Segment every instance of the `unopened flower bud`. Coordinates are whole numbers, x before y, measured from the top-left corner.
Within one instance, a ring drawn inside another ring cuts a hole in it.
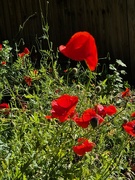
[[[100,86],[96,86],[96,89],[95,87],[96,92],[101,92],[101,87]]]
[[[80,85],[76,85],[76,88],[80,90]]]
[[[72,71],[75,75],[78,71],[78,69],[77,68],[73,68]]]

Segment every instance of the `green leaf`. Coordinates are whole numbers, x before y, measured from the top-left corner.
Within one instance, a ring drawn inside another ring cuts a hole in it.
[[[24,95],[25,98],[30,99],[34,99],[36,97],[34,95],[30,94],[26,95]]]
[[[119,71],[122,72],[120,73],[124,75],[128,73],[124,70]]]
[[[111,65],[110,63],[109,68],[111,70],[117,71],[115,70],[117,70],[112,63]]]
[[[120,59],[116,59],[117,64],[123,67],[127,67],[126,64],[123,63]]]
[[[25,174],[23,174],[23,180],[27,180],[27,178]]]

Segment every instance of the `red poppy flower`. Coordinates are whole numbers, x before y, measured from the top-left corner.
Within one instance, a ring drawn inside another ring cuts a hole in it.
[[[2,109],[7,108],[5,109],[9,108],[9,105],[7,103],[3,103],[1,104],[0,105],[0,109]]]
[[[106,113],[105,114],[104,106],[100,104],[97,104],[95,107],[95,109],[96,113],[103,117],[105,117]]]
[[[87,128],[89,125],[93,120],[94,118],[97,122],[97,124],[101,124],[104,120],[102,117],[97,114],[96,114],[95,110],[91,109],[88,109],[84,111],[81,117],[82,118],[76,117],[72,119],[79,125],[77,126],[81,126],[83,128]]]
[[[31,86],[32,84],[32,78],[28,76],[25,76],[24,79],[28,86]]]
[[[1,109],[3,113],[4,111],[4,114],[9,114],[9,108],[10,108],[8,104],[7,103],[4,103],[0,104],[0,111]]]
[[[135,117],[135,113],[134,111],[131,115],[131,117]]]
[[[75,112],[75,108],[78,101],[78,97],[76,96],[71,96],[67,94],[65,94],[63,95],[57,99],[52,101],[52,108],[51,112],[52,114],[52,118],[58,118],[60,122],[64,122],[65,121],[70,117],[72,117]]]
[[[111,116],[112,115],[116,114],[117,110],[115,106],[114,105],[110,105],[108,106],[104,106],[104,109],[106,114]]]
[[[63,54],[69,58],[71,58],[73,60],[80,61],[85,60],[85,61],[87,65],[90,70],[94,71],[97,65],[98,61],[97,49],[94,37],[89,33],[84,31],[85,32],[78,32],[73,35],[70,39],[66,45],[66,46],[63,45],[59,46],[59,51]]]
[[[122,126],[126,132],[132,136],[135,136],[135,120],[128,122],[123,124]]]
[[[62,72],[67,73],[68,71],[68,69],[66,69]]]
[[[6,65],[6,61],[2,61],[1,64],[1,65],[5,66],[3,65]]]
[[[114,105],[104,106],[100,104],[99,104],[95,106],[95,109],[96,113],[103,117],[107,116],[105,115],[110,115],[110,116],[115,114],[117,111],[116,107]]]
[[[18,54],[19,57],[21,58],[25,56],[27,53],[27,55],[31,53],[30,52],[28,48],[24,48],[24,51],[23,52]]]
[[[25,47],[23,52],[26,54],[30,54],[30,53],[29,49]]]
[[[125,88],[127,89],[121,93],[122,98],[129,96],[130,96],[130,89],[129,88]]]
[[[93,148],[95,145],[95,143],[91,142],[90,143],[87,139],[83,138],[79,138],[78,141],[78,145],[77,146],[73,146],[73,150],[77,155],[82,156],[86,154],[84,153],[90,152]]]
[[[0,44],[0,52],[2,49],[2,44]]]
[[[20,53],[17,55],[21,58],[25,56],[25,53],[23,52],[21,53]]]
[[[51,120],[52,118],[52,116],[51,115],[47,115],[43,117],[47,119],[47,120]]]

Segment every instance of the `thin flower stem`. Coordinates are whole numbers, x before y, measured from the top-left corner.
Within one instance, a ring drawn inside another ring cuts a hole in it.
[[[47,0],[46,5],[46,21],[43,14],[43,12],[41,2],[40,0],[39,1],[39,3],[41,15],[42,29],[45,34],[44,34],[47,40],[48,46],[50,51],[51,49],[52,51],[51,44],[51,43],[49,39],[49,32],[48,34],[49,29],[48,22],[47,23],[48,15],[48,6],[49,2]]]
[[[93,72],[89,71],[89,78],[88,82],[86,86],[86,90],[89,90],[89,86],[92,78],[91,79],[92,75],[92,73]]]
[[[16,96],[13,91],[12,88],[11,88],[7,78],[6,77],[2,78],[5,80],[3,81],[7,83],[6,84],[10,92],[11,98],[12,96],[15,101],[16,97]],[[16,107],[17,107],[16,101],[14,102]]]

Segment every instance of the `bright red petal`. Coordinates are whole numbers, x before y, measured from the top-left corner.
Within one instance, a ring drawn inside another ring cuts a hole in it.
[[[77,103],[78,101],[78,97],[76,96],[71,96],[66,94],[62,96],[58,99],[57,100],[58,105],[64,108],[67,108]]]
[[[68,118],[73,116],[75,112],[75,108],[78,101],[78,97],[76,96],[71,96],[66,94],[64,95],[63,95],[57,99],[52,101],[52,108],[51,113],[52,111],[52,116],[53,118],[57,118],[61,121],[59,122],[63,122],[67,120],[68,120]]]
[[[95,109],[96,113],[103,117],[107,116],[106,115],[106,113],[104,109],[104,106],[100,104],[97,104],[95,107]]]
[[[91,142],[90,143],[87,139],[83,138],[79,138],[78,140],[79,144],[77,146],[73,146],[73,149],[76,154],[80,156],[86,155],[85,154],[86,152],[90,152],[93,148],[95,145],[95,143]]]
[[[79,60],[77,61],[83,60],[87,57],[88,57],[90,49],[89,50],[90,46],[89,48],[90,43],[89,45],[89,40],[92,36],[87,32],[78,32],[74,34],[69,41],[66,46],[66,50],[65,52],[67,57],[68,57],[74,60]]]
[[[24,51],[22,51],[26,54],[30,54],[30,52],[28,48],[24,48]]]
[[[25,56],[25,53],[23,52],[21,53],[20,53],[17,55],[21,58]]]
[[[127,89],[121,93],[122,97],[123,98],[129,96],[130,96],[130,89],[129,88],[125,88]]]
[[[95,145],[95,143],[91,142],[90,143],[87,139],[84,143],[85,147],[85,151],[88,152],[92,150]]]
[[[2,50],[2,44],[0,44],[0,50]]]
[[[81,118],[77,118],[73,120],[77,123],[77,125],[83,128],[87,128],[89,125],[89,121],[85,121]]]
[[[134,111],[131,115],[131,117],[135,117],[135,113]]]
[[[113,105],[109,105],[111,106],[105,106],[104,109],[106,113],[107,114],[111,116],[112,115],[116,113],[117,111],[116,107]]]
[[[74,118],[74,120],[78,125],[79,126],[83,128],[87,128],[89,125],[90,120],[94,117],[93,116],[97,115],[96,114],[94,110],[92,109],[88,109],[84,111],[81,118],[76,117],[78,118]]]
[[[63,45],[59,46],[59,51],[69,58],[73,59],[78,61],[85,60],[90,70],[95,70],[96,67],[98,62],[98,58],[96,44],[94,39],[92,35],[87,32],[83,31],[85,32],[78,32],[73,35],[70,39],[66,46]]]
[[[128,122],[122,125],[122,126],[126,132],[132,136],[135,136],[135,120]]]
[[[66,46],[62,45],[59,46],[59,51],[64,54],[65,54],[66,48]]]
[[[89,56],[85,59],[85,61],[88,67],[91,71],[94,71],[97,66],[98,62],[98,58],[97,49],[94,38],[92,40],[91,38],[90,47],[90,52]]]
[[[7,103],[3,103],[1,104],[0,105],[0,109],[9,108],[10,108],[8,104]]]
[[[96,112],[92,109],[90,108],[86,110],[83,112],[83,113],[82,117],[83,121],[89,121],[94,117],[96,116]]]
[[[81,143],[81,144],[87,140],[88,139],[81,137],[83,138],[78,138],[77,142],[78,140],[78,144]]]
[[[81,156],[85,155],[86,152],[85,151],[84,147],[80,146],[73,146],[73,150],[77,155]]]

